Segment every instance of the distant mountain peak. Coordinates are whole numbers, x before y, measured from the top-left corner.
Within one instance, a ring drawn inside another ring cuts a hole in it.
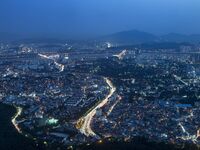
[[[155,41],[159,38],[158,37],[150,33],[145,32],[137,30],[130,30],[128,31],[123,31],[111,34],[112,35],[108,35],[104,37],[103,36],[103,40],[106,40],[112,42],[126,44],[135,44],[148,42]]]
[[[193,34],[189,35],[177,33],[170,33],[165,35],[159,36],[157,36],[153,34],[147,32],[136,30],[127,30],[129,31],[124,31],[111,34],[103,37],[102,40],[111,42],[116,43],[120,45],[129,45],[146,43],[161,42],[184,42],[195,43],[199,43],[200,41],[200,34]]]

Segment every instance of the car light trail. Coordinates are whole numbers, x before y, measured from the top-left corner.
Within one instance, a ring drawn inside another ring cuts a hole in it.
[[[118,96],[118,100],[112,105],[108,111],[107,116],[109,116],[113,110],[114,108],[120,101],[122,99],[121,96]]]
[[[56,58],[60,55],[54,55],[56,56],[52,55],[54,56],[49,56],[42,54],[38,53],[39,56],[45,59],[48,59],[53,60],[54,63],[61,73],[62,72],[63,72],[65,68],[65,66],[64,65],[57,62],[56,62],[55,58]]]
[[[109,86],[110,87],[110,91],[109,93],[104,100],[103,100],[88,113],[83,117],[82,117],[76,122],[78,123],[82,122],[79,128],[80,132],[88,137],[90,136],[99,139],[99,136],[97,135],[96,134],[91,128],[91,124],[92,120],[95,115],[97,110],[103,107],[109,100],[109,99],[113,94],[116,90],[116,89],[113,85],[111,81],[107,78],[104,78],[106,82]]]
[[[118,54],[114,55],[112,55],[116,57],[120,60],[122,60],[126,54],[127,50],[124,50]]]
[[[22,108],[20,107],[16,107],[17,109],[17,111],[15,115],[12,120],[12,123],[16,129],[19,133],[22,133],[21,129],[19,128],[18,123],[16,120],[21,114],[22,112]]]

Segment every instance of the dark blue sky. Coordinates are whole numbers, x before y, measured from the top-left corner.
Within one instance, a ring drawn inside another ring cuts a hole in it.
[[[0,0],[0,32],[6,32],[21,33],[30,35],[45,34],[50,34],[74,36],[81,36],[102,35],[124,30],[135,29],[141,30],[157,34],[170,33],[168,32],[189,33],[200,33],[200,0]]]

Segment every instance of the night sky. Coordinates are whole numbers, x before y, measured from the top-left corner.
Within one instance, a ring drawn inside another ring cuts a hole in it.
[[[29,36],[36,35],[60,35],[72,37],[86,37],[103,35],[125,30],[135,29],[157,34],[162,34],[175,32],[178,33],[184,33],[188,34],[191,33],[195,34],[200,33],[200,0],[0,0],[0,32],[25,34]]]

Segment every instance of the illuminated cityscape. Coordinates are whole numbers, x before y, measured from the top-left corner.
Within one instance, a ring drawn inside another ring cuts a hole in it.
[[[198,45],[179,44],[179,50],[176,48],[158,48],[152,49],[147,47],[143,48],[138,46],[126,47],[126,50],[121,49],[120,46],[102,48],[104,44],[100,42],[92,49],[79,49],[75,47],[79,43],[61,44],[53,51],[37,43],[14,45],[11,44],[7,45],[2,44],[1,49],[1,102],[16,107],[17,111],[11,122],[19,133],[37,141],[43,141],[49,145],[58,143],[65,147],[89,144],[96,142],[102,143],[104,139],[110,139],[117,138],[127,142],[132,140],[135,137],[144,137],[152,141],[181,144],[188,143],[199,144],[199,115],[200,111],[199,106],[199,86],[200,78],[198,52]]]
[[[19,0],[0,0],[0,126],[0,150],[200,150],[200,27],[200,0],[194,0],[107,0]]]

